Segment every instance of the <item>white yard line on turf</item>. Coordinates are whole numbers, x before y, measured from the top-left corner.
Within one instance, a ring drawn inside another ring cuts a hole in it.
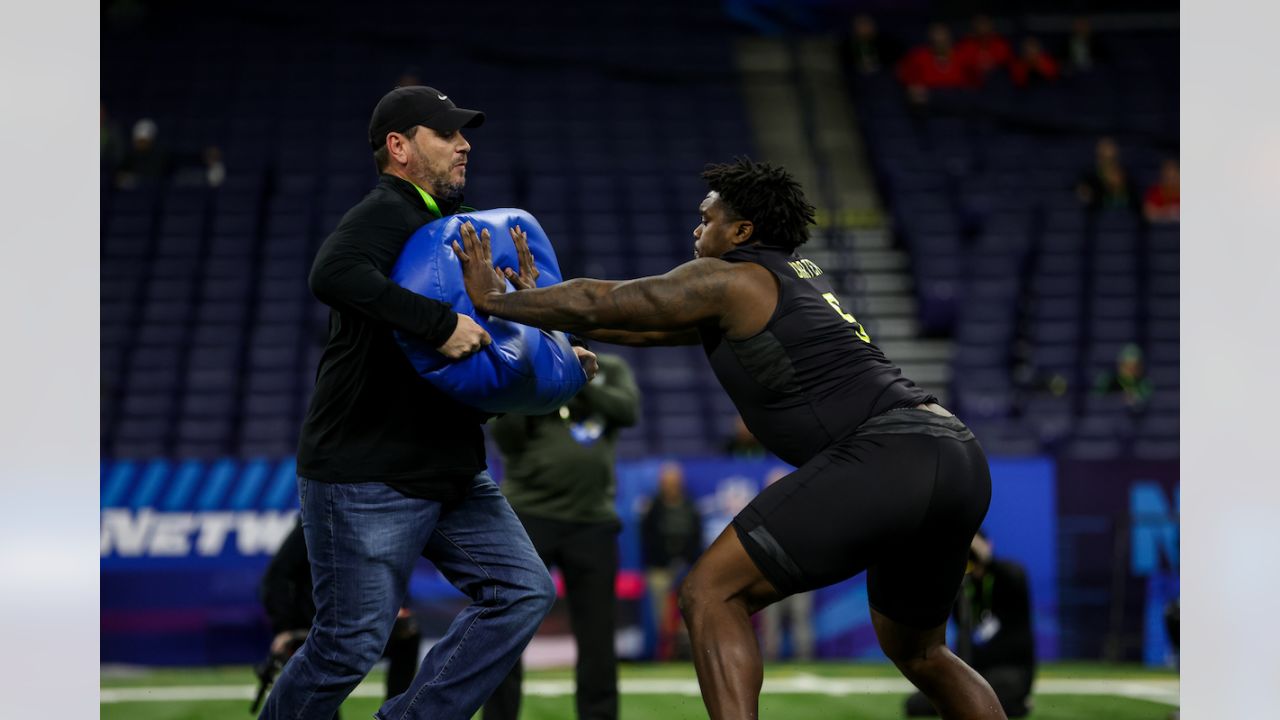
[[[1037,681],[1035,690],[1037,695],[1105,695],[1147,700],[1173,706],[1178,704],[1180,685],[1177,679],[1102,679],[1090,680],[1058,678]],[[893,678],[834,678],[802,674],[764,681],[763,694],[816,694],[840,696],[866,694],[898,694],[910,692],[913,688],[905,680]],[[252,700],[257,689],[250,685],[219,685],[215,686],[191,686],[104,688],[100,690],[101,703],[233,700]],[[699,695],[696,679],[644,678],[628,678],[620,681],[620,692],[624,694],[652,694]],[[540,696],[566,696],[574,693],[574,681],[565,680],[526,680],[523,686],[525,694]],[[363,683],[351,694],[356,697],[381,697],[385,691],[381,683]]]

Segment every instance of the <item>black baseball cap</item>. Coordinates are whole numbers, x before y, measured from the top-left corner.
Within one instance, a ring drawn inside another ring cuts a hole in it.
[[[372,149],[376,150],[384,145],[387,134],[393,132],[403,132],[419,124],[443,132],[455,131],[461,128],[473,128],[481,125],[485,118],[483,112],[459,108],[442,92],[428,86],[404,86],[390,91],[379,101],[373,112],[369,128],[369,141]]]

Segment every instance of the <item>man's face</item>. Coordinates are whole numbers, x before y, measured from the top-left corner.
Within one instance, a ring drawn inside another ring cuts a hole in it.
[[[471,147],[460,131],[444,132],[420,126],[418,131],[406,144],[409,149],[407,173],[414,182],[441,199],[459,196],[464,188],[466,179],[466,165]]]
[[[702,222],[692,231],[695,239],[694,252],[695,258],[708,257],[717,258],[736,247],[735,239],[738,235],[738,229],[743,222],[742,220],[730,220],[726,206],[716,191],[711,191],[701,203],[699,209]]]

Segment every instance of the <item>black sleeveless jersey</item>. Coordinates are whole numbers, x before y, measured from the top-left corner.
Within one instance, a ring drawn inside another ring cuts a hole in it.
[[[906,378],[871,341],[861,324],[840,302],[820,267],[811,261],[782,249],[755,244],[728,252],[720,258],[729,262],[753,262],[770,270],[780,282],[777,306],[764,330],[747,340],[729,340],[714,326],[700,328],[702,342],[716,376],[740,412],[747,427],[771,452],[792,465],[800,466],[834,442],[848,436],[866,420],[888,410],[938,401]]]

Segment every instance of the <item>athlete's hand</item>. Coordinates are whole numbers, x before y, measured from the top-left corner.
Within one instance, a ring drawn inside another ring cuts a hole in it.
[[[462,248],[456,240],[451,244],[462,266],[464,283],[469,296],[478,311],[488,313],[486,298],[489,294],[500,295],[506,291],[506,284],[501,274],[493,267],[489,233],[486,228],[478,237],[471,222],[466,222],[461,227]]]
[[[451,360],[459,360],[474,354],[492,342],[490,335],[469,315],[457,313],[457,326],[447,341],[436,350],[440,353]]]
[[[589,381],[593,380],[599,370],[597,356],[592,352],[584,348],[574,345],[573,349]]]
[[[519,272],[509,267],[504,270],[505,277],[519,290],[536,289],[536,281],[540,274],[527,243],[527,234],[517,225],[509,230],[517,251],[519,266]]]

